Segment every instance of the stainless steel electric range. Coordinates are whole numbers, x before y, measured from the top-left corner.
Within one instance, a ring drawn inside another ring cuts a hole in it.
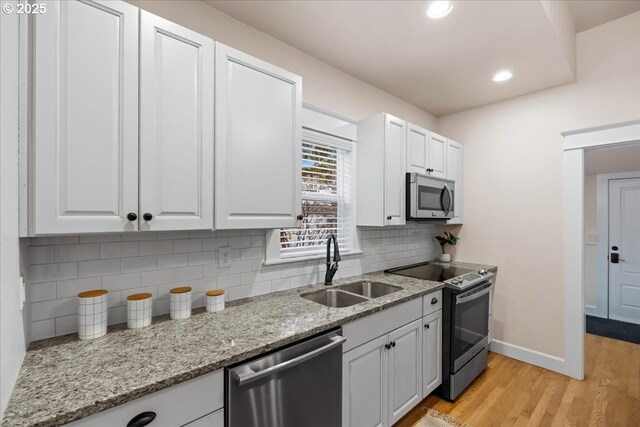
[[[388,270],[384,272],[426,280],[444,282],[446,286],[443,293],[443,383],[439,390],[440,396],[453,401],[478,376],[483,372],[487,365],[487,359],[489,339],[489,323],[490,293],[493,282],[494,274],[484,269],[478,271],[464,268],[428,263],[422,263]]]

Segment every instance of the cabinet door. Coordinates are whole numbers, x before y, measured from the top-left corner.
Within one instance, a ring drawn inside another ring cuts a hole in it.
[[[462,224],[463,198],[463,145],[457,142],[448,139],[447,144],[447,178],[455,181],[454,208],[454,218],[447,223],[451,224]]]
[[[407,135],[406,126],[406,122],[397,118],[387,114],[385,117],[385,139],[384,143],[385,147],[385,172],[385,211],[386,225],[404,225],[406,208],[405,203],[405,196],[406,190],[405,186],[406,146],[406,139]]]
[[[429,143],[429,133],[427,130],[409,123],[407,125],[407,163],[406,172],[425,174],[427,167],[427,151]]]
[[[292,227],[298,224],[297,216],[301,214],[301,101],[302,79],[296,75],[221,44],[216,43],[216,98],[215,211],[215,229],[266,228]]]
[[[423,329],[423,349],[422,353],[423,361],[423,378],[422,382],[423,390],[422,398],[426,397],[438,387],[442,382],[442,311],[438,310],[422,319]]]
[[[141,10],[140,111],[140,230],[153,230],[213,229],[213,167],[214,43],[211,39]],[[151,214],[152,220],[144,220],[144,214]]]
[[[392,347],[389,352],[389,425],[394,424],[422,399],[422,323],[419,319],[394,331],[389,334],[389,340]]]
[[[446,178],[446,170],[447,162],[446,158],[447,154],[447,139],[430,131],[429,139],[428,156],[428,168],[433,169],[429,174],[430,176],[442,178]]]
[[[343,354],[343,427],[379,427],[388,426],[388,351],[385,346],[387,342],[387,335],[371,341]]]
[[[137,231],[137,224],[127,220],[127,213],[138,213],[138,9],[122,1],[46,1],[46,13],[35,15],[34,53],[33,152],[31,200],[33,204],[30,234]]]

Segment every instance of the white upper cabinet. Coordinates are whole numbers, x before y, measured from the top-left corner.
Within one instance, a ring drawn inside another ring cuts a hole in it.
[[[446,168],[447,166],[447,138],[441,136],[433,132],[430,132],[429,137],[428,154],[427,152],[428,160],[428,169],[427,174],[434,177],[446,178],[447,174]]]
[[[418,126],[408,123],[407,126],[407,165],[406,172],[423,174],[427,173],[427,156],[429,141],[429,131]]]
[[[213,229],[213,217],[214,81],[214,42],[209,38],[142,10],[140,18],[140,230],[157,230]]]
[[[448,139],[447,142],[447,179],[455,180],[454,205],[454,218],[448,221],[448,224],[462,224],[463,220],[463,154],[464,150],[463,145],[455,141]]]
[[[302,78],[296,75],[224,45],[216,43],[216,100],[215,193],[215,229],[276,228],[296,226],[299,222],[297,218],[301,213],[301,140]]]
[[[29,234],[137,231],[137,222],[127,220],[127,213],[138,213],[138,9],[122,1],[47,1],[45,14],[34,15],[33,123],[30,145],[32,176],[29,192],[31,214]]]
[[[383,113],[358,122],[357,172],[357,225],[368,226],[404,225],[406,212],[405,197],[406,190],[405,185],[407,129],[406,122],[389,114]]]

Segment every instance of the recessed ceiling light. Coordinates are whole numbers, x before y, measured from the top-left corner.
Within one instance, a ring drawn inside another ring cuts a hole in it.
[[[507,70],[503,70],[498,72],[494,75],[492,80],[495,82],[502,82],[511,79],[513,75],[511,71]]]
[[[433,1],[428,8],[427,13],[428,17],[436,19],[441,18],[447,15],[452,11],[453,5],[451,1]]]

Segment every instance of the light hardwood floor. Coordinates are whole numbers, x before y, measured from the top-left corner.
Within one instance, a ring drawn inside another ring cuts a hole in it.
[[[432,395],[424,400],[398,423],[395,427],[411,427],[430,408],[450,415],[462,422],[474,427],[557,426],[640,427],[640,345],[586,334],[585,341],[585,381],[578,381],[562,375],[493,353],[489,357],[488,368],[454,404]]]

